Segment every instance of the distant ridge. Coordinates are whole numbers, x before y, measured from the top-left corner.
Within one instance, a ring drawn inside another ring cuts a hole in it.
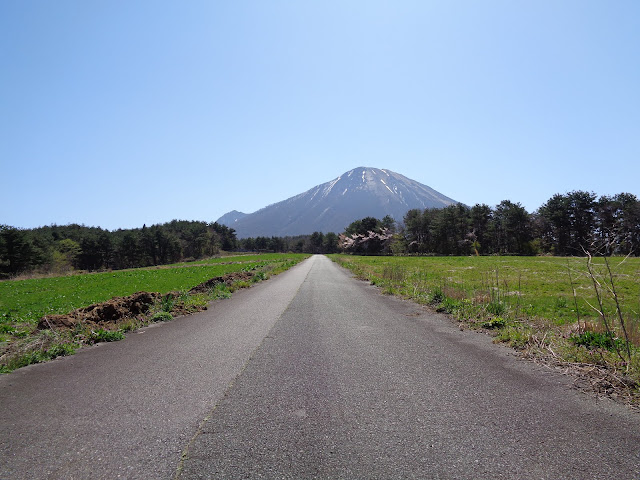
[[[218,219],[217,223],[233,228],[237,222],[248,215],[248,214],[234,210],[227,213]]]
[[[235,228],[238,238],[265,236],[288,236],[310,234],[316,231],[341,233],[352,221],[369,216],[380,218],[389,215],[399,222],[409,209],[439,208],[458,203],[454,200],[425,185],[389,170],[366,167],[359,167],[346,172],[333,180],[314,187],[305,192],[277,203],[270,205],[250,214],[232,211],[219,218],[216,222]]]

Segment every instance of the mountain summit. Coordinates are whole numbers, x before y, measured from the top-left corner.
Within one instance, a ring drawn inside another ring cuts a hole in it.
[[[329,182],[314,187],[303,193],[261,209],[251,214],[244,214],[234,211],[222,216],[217,222],[235,228],[238,238],[262,236],[289,236],[314,233],[313,231],[342,233],[352,221],[369,216],[380,218],[389,215],[399,222],[409,209],[439,208],[458,203],[429,187],[390,170],[364,167],[360,167],[349,171]]]

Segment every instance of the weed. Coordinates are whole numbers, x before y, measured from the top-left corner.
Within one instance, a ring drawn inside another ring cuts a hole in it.
[[[444,300],[445,296],[441,286],[435,286],[431,291],[428,297],[428,299],[429,303],[435,305],[440,303]]]
[[[69,343],[55,343],[45,352],[45,358],[50,359],[62,356],[72,355],[79,346]]]
[[[79,346],[76,344],[64,342],[50,344],[48,348],[44,347],[28,351],[10,358],[6,363],[0,365],[0,373],[8,373],[18,368],[33,364],[40,363],[62,356],[72,355]]]
[[[608,257],[603,257],[605,269],[598,270],[594,263],[592,256],[589,252],[584,252],[588,255],[587,267],[597,301],[597,306],[593,306],[591,303],[587,302],[599,315],[606,332],[613,340],[616,329],[621,329],[623,333],[624,339],[623,343],[612,342],[611,347],[625,364],[628,373],[632,357],[630,337],[627,323],[621,307],[621,298],[618,292],[617,282],[618,282],[617,276],[612,271]],[[606,301],[613,302],[614,307],[607,308]],[[627,256],[619,265],[623,265],[628,258]]]
[[[141,327],[144,323],[144,319],[133,318],[128,319],[123,320],[125,321],[120,322],[118,326],[120,331],[124,333],[135,330]]]
[[[170,312],[162,311],[154,314],[150,319],[153,322],[161,322],[170,321],[173,319],[173,315]]]
[[[95,331],[92,331],[89,338],[90,342],[94,343],[103,342],[109,342],[121,340],[125,337],[124,333],[120,331],[112,331],[106,330],[101,328]]]
[[[570,336],[569,341],[575,345],[579,346],[583,346],[589,349],[599,348],[614,352],[625,347],[625,341],[619,338],[615,338],[611,332],[602,332],[584,331],[584,332]]]
[[[490,320],[481,323],[480,325],[482,328],[489,329],[499,329],[503,328],[507,325],[507,321],[503,318],[498,316],[498,317],[491,318]]]
[[[528,347],[532,342],[533,332],[528,328],[518,328],[514,326],[506,326],[500,330],[500,332],[496,338],[497,341],[505,343],[515,349],[522,350]]]
[[[506,310],[505,304],[501,301],[495,301],[495,300],[490,302],[485,305],[485,310],[488,314],[493,315],[499,316],[504,314]]]
[[[0,325],[0,333],[6,333],[13,334],[16,330],[14,326],[9,324],[3,323],[1,324]]]
[[[223,283],[218,283],[210,292],[210,297],[213,299],[223,299],[230,298],[233,294],[227,285]]]
[[[457,300],[453,299],[449,297],[445,297],[440,303],[436,310],[437,311],[443,313],[450,313],[448,314],[454,313],[460,308],[461,302]]]
[[[256,283],[268,279],[268,275],[265,272],[261,271],[256,273],[251,277],[251,283]]]
[[[392,264],[392,265],[387,264],[383,266],[382,278],[396,284],[404,282],[407,276],[407,271],[406,267],[399,265]]]
[[[166,294],[168,295],[163,296],[160,303],[160,310],[163,312],[167,312],[167,313],[172,311],[174,307],[176,302],[174,296],[170,294]]]
[[[561,297],[557,297],[555,301],[555,308],[558,309],[558,310],[567,308],[568,304],[567,299],[563,296],[559,296]]]
[[[392,284],[388,284],[383,290],[383,293],[387,295],[394,295],[398,292],[397,291]]]
[[[206,309],[209,299],[208,295],[204,294],[191,294],[193,295],[188,295],[182,304],[187,311],[198,311]]]
[[[248,281],[241,280],[234,282],[229,288],[228,286],[228,291],[232,293],[233,292],[240,289],[245,288],[249,288],[252,284]],[[224,298],[228,298],[226,297],[221,297]]]

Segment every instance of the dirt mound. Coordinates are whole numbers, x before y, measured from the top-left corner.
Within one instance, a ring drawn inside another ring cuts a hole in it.
[[[99,324],[114,323],[122,319],[133,317],[137,315],[146,313],[154,302],[160,299],[163,295],[158,293],[142,292],[138,292],[129,296],[123,297],[115,297],[109,301],[88,306],[83,308],[77,309],[67,314],[59,315],[48,315],[41,318],[38,324],[38,328],[42,330],[53,328],[72,328],[79,323],[92,323]]]
[[[249,272],[235,272],[212,278],[196,286],[189,290],[189,294],[206,293],[220,283],[229,286],[238,281],[249,281],[253,277],[253,273]]]

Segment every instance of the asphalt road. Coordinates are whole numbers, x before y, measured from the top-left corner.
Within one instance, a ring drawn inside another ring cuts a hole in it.
[[[640,416],[623,407],[570,389],[570,378],[519,359],[484,335],[460,331],[448,320],[411,303],[381,295],[377,289],[355,279],[324,257],[316,256],[288,272],[216,304],[209,311],[146,330],[123,341],[85,350],[76,356],[21,370],[0,378],[0,478],[170,478],[177,474],[181,479],[202,478],[425,478],[640,479]]]

